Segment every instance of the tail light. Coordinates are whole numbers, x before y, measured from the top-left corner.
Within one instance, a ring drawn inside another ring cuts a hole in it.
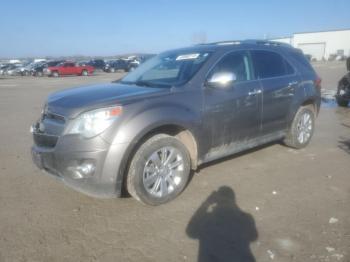
[[[314,83],[315,87],[319,89],[320,91],[321,89],[321,84],[322,80],[318,75],[314,81]]]

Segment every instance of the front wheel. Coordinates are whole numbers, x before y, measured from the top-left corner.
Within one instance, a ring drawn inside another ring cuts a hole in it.
[[[128,191],[134,198],[143,203],[151,205],[159,205],[171,201],[179,195],[185,187],[189,178],[190,170],[190,156],[185,146],[177,138],[163,134],[158,134],[149,139],[143,144],[139,148],[133,158],[130,165],[127,178],[127,187]]]
[[[286,145],[294,148],[299,149],[306,147],[309,143],[311,139],[314,132],[315,120],[315,115],[314,111],[313,106],[301,106],[295,116],[291,126],[285,139],[284,142]]]

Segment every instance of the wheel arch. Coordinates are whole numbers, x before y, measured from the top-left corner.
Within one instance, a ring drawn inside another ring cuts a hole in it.
[[[191,161],[191,169],[196,169],[198,165],[198,141],[195,136],[193,131],[184,125],[177,123],[164,123],[162,124],[154,125],[151,127],[142,131],[135,137],[134,142],[130,144],[125,153],[121,162],[117,176],[116,181],[116,191],[121,193],[125,193],[126,188],[126,184],[125,184],[129,166],[133,156],[139,147],[148,139],[153,136],[157,134],[166,134],[175,137],[181,141],[187,149],[189,153]]]
[[[308,97],[304,99],[299,102],[294,106],[293,105],[293,110],[291,110],[289,117],[289,123],[288,128],[289,128],[294,118],[300,107],[308,106],[312,106],[316,116],[318,115],[320,108],[320,99],[321,98],[312,96],[313,97]]]

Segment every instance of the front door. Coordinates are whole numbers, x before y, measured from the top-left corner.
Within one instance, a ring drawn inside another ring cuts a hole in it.
[[[253,77],[251,68],[250,57],[246,51],[236,51],[226,55],[220,60],[209,74],[208,79],[214,74],[220,72],[233,72],[237,79],[228,87],[222,88],[205,87],[204,92],[204,121],[203,125],[208,134],[210,141],[207,143],[209,146],[205,161],[209,161],[234,152],[239,151],[250,143],[253,139],[258,137],[261,123],[261,111],[262,99],[260,82]]]

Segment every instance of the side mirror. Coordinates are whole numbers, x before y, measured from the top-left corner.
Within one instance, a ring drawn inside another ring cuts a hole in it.
[[[219,73],[214,73],[207,81],[206,83],[209,87],[225,89],[230,87],[232,84],[237,79],[235,74],[231,72],[217,72]]]

